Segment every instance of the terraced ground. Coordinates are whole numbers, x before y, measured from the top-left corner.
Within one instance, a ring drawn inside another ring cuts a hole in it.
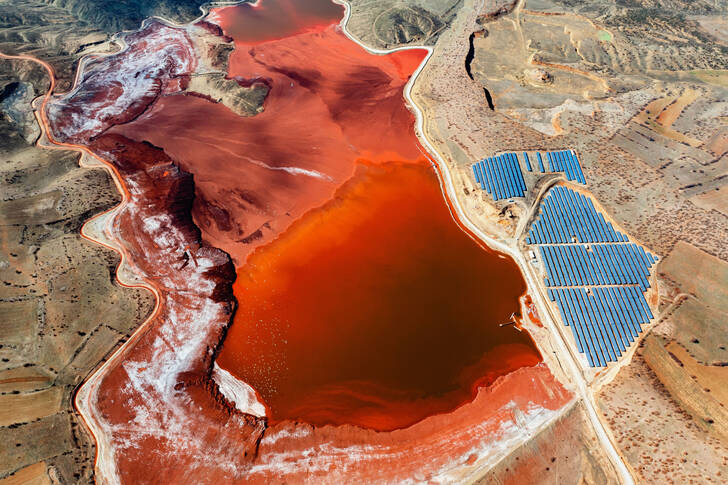
[[[47,91],[49,80],[43,68],[31,62],[0,60],[0,285],[0,437],[0,483],[58,483],[92,483],[96,446],[71,405],[75,390],[92,370],[132,333],[151,310],[153,300],[147,292],[119,287],[113,278],[118,261],[117,254],[80,238],[80,226],[93,215],[113,207],[121,200],[112,181],[104,170],[79,168],[77,153],[45,150],[34,145],[40,134],[30,102]],[[56,71],[58,92],[69,90],[78,60],[88,52],[102,53],[119,49],[107,39],[118,27],[132,28],[149,13],[173,13],[178,21],[199,16],[198,3],[192,2],[193,8],[164,10],[159,2],[105,2],[134,15],[127,17],[109,8],[78,9],[83,2],[4,1],[0,2],[0,53],[31,55],[49,62]]]

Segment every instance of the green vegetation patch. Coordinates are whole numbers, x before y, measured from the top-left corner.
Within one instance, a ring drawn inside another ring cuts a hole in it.
[[[602,30],[597,31],[597,36],[600,41],[611,42],[612,40],[612,35],[608,31]]]

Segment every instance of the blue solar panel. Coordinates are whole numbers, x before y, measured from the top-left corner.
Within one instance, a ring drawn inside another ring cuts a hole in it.
[[[633,339],[632,331],[629,327],[621,311],[615,307],[612,299],[606,288],[599,288],[598,291],[605,304],[605,308],[609,309],[611,315],[619,329],[624,342],[627,347],[632,343]]]
[[[509,191],[508,186],[508,181],[500,159],[500,157],[493,157],[493,166],[497,175],[496,181],[496,185],[499,190],[498,200],[506,198]]]
[[[492,196],[495,201],[515,197],[525,197],[527,188],[523,174],[517,155],[514,153],[507,153],[487,158],[473,165],[476,181],[480,183],[482,189]],[[531,169],[529,160],[526,165]]]
[[[503,165],[506,170],[509,182],[509,196],[512,197],[516,196],[520,191],[520,186],[514,165],[511,158],[508,154],[502,155],[503,161]]]
[[[576,305],[572,295],[574,290],[570,289],[562,290],[568,307],[572,317],[573,326],[572,330],[577,332],[581,340],[582,350],[586,352],[590,365],[594,366],[593,350],[594,346],[589,335],[584,325],[584,322],[580,307]]]
[[[536,153],[541,173],[548,172],[563,172],[567,180],[580,183],[586,185],[586,181],[578,158],[573,150],[562,150],[564,151],[545,152],[547,167],[545,167],[541,152]],[[531,167],[525,152],[524,157],[527,161],[527,167]]]
[[[537,244],[551,298],[558,307],[564,325],[570,326],[579,352],[584,353],[590,366],[603,366],[621,356],[653,317],[644,295],[649,285],[650,269],[657,259],[614,228],[596,208],[591,198],[563,186],[555,186],[543,199],[540,212],[533,223],[527,240],[531,244]],[[546,154],[553,167],[561,167],[578,179],[579,175],[569,152]]]
[[[564,152],[558,152],[559,164],[560,170],[564,172],[567,176],[567,179],[571,181],[574,180],[573,174],[572,174],[570,166]]]
[[[589,294],[584,291],[582,297],[589,310],[590,318],[592,325],[594,326],[596,335],[600,338],[604,348],[611,361],[616,361],[617,354],[614,347],[609,331],[605,326],[602,320],[596,304]]]
[[[561,155],[564,162],[565,171],[567,175],[567,180],[573,181],[577,178],[574,170],[573,163],[570,156],[566,152],[562,152]]]
[[[529,172],[532,172],[532,167],[527,153],[525,152],[523,152],[523,156],[526,167]]]
[[[496,200],[500,200],[505,197],[506,189],[506,182],[499,163],[496,156],[489,159],[492,176],[492,181],[494,189],[494,193],[496,194]]]
[[[512,157],[518,178],[520,183],[521,195],[525,195],[527,188],[521,167],[516,154],[513,152]]]
[[[610,353],[610,352],[604,338],[599,329],[586,297],[584,288],[580,288],[574,291],[580,304],[584,309],[584,313],[588,329],[592,336],[592,339],[599,354],[601,361],[605,364],[610,361],[614,360]]]
[[[492,194],[495,200],[500,200],[500,184],[496,183],[499,177],[495,169],[494,163],[492,158],[486,158],[486,165],[487,169],[491,182]]]
[[[586,185],[586,181],[580,163],[576,154],[572,149],[569,154],[573,161],[576,169],[577,177],[578,181],[583,184]]]
[[[499,156],[495,158],[496,167],[498,171],[499,175],[499,180],[498,182],[501,186],[501,199],[504,199],[510,197],[511,191],[510,182],[508,172],[506,167],[502,156]]]
[[[623,303],[622,300],[617,291],[618,287],[607,287],[605,290],[609,296],[613,308],[619,315],[620,320],[629,331],[632,339],[636,338],[639,332],[638,332],[630,315]]]
[[[617,315],[610,306],[608,301],[604,294],[603,288],[595,288],[594,290],[595,298],[599,300],[600,306],[604,312],[604,316],[613,330],[615,335],[619,339],[618,343],[622,352],[624,352],[631,343],[631,339],[627,338],[617,318]]]
[[[486,160],[480,162],[480,168],[482,177],[485,179],[485,189],[489,194],[493,194],[494,186],[492,179],[492,175],[488,168],[488,164]]]
[[[554,295],[556,296],[555,300],[556,302],[561,315],[562,319],[566,326],[569,326],[569,318],[567,318],[567,315],[564,309],[564,305],[563,304],[559,294]]]

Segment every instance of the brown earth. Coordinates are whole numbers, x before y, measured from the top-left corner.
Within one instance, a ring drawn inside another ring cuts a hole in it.
[[[347,29],[355,36],[368,45],[378,48],[390,48],[406,44],[423,45],[431,45],[435,43],[438,37],[447,27],[463,4],[463,0],[408,0],[404,2],[397,0],[354,0],[348,2],[351,6],[352,13]]]
[[[151,309],[152,301],[147,292],[119,287],[114,278],[118,257],[113,252],[80,238],[80,227],[86,219],[117,204],[120,199],[110,178],[104,170],[79,168],[77,154],[59,150],[49,151],[32,146],[39,132],[27,129],[30,122],[19,123],[4,115],[0,122],[5,141],[0,149],[0,317],[3,323],[0,333],[0,477],[9,477],[1,483],[48,483],[48,473],[61,483],[79,483],[92,481],[95,450],[93,440],[74,411],[72,401],[75,389],[106,356],[126,340]],[[30,62],[0,60],[0,89],[19,82],[36,96],[47,89],[48,79]],[[15,110],[31,113],[27,97],[21,97],[11,107]],[[29,141],[23,134],[36,133]]]
[[[619,483],[613,468],[600,446],[586,417],[582,404],[575,404],[551,425],[527,441],[501,461],[476,482],[479,485],[496,483],[501,485],[531,483],[588,483],[611,484]]]
[[[77,61],[88,52],[103,53],[116,48],[108,42],[108,34],[70,14],[67,10],[52,5],[41,0],[0,0],[0,52],[11,55],[24,54],[40,58],[50,63],[56,72],[58,91],[65,91],[69,89],[73,80]]]
[[[638,352],[631,363],[622,370],[613,382],[603,388],[599,400],[600,409],[608,421],[621,451],[639,479],[645,483],[724,483],[728,468],[728,448],[725,443],[701,428],[672,396]]]

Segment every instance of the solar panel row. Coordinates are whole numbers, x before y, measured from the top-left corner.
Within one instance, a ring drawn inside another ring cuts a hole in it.
[[[543,200],[541,216],[533,225],[526,240],[527,244],[565,244],[579,242],[626,242],[628,238],[613,228],[612,224],[606,221],[603,215],[596,210],[591,199],[577,192],[562,186],[555,186]]]
[[[642,330],[641,325],[648,323],[653,316],[641,291],[636,286],[609,286],[605,287],[549,289],[548,293],[551,300],[556,302],[563,321],[572,330],[579,352],[585,353],[590,366],[604,366],[609,362],[615,362],[634,341]]]
[[[585,185],[587,184],[577,156],[573,150],[565,150],[563,151],[546,152],[550,171],[553,172],[559,171],[565,173],[568,180],[571,181],[576,181]]]
[[[527,170],[530,172],[532,172],[532,167],[527,152],[523,152],[523,158],[526,165]]]
[[[633,243],[599,244],[589,247],[580,244],[574,245],[548,245],[538,246],[547,274],[546,286],[576,286],[599,285],[636,284],[644,291],[651,286],[648,280],[651,266],[654,262],[654,257],[640,246]]]
[[[521,168],[517,157],[515,153],[506,153],[493,157],[487,158],[473,165],[473,169],[476,180],[487,193],[493,196],[494,200],[498,200],[516,197],[524,197],[527,189]]]

